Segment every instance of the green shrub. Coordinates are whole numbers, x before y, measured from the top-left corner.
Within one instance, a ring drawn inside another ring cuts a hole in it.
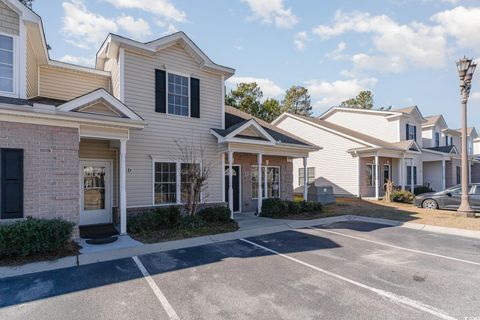
[[[182,217],[180,223],[179,228],[184,230],[189,229],[196,229],[204,227],[208,224],[202,217],[197,214],[198,215],[190,216],[186,216]]]
[[[175,206],[167,207],[158,208],[153,211],[140,214],[129,218],[128,225],[128,232],[134,233],[138,233],[144,231],[152,231],[165,229],[169,229],[178,227],[181,222],[181,213],[179,207]]]
[[[264,199],[262,203],[262,209],[261,216],[270,217],[275,217],[284,216],[288,215],[289,211],[289,208],[287,202],[279,198],[267,198],[269,199]]]
[[[408,191],[395,191],[392,196],[392,200],[395,202],[406,203],[412,203],[415,195]]]
[[[429,183],[427,183],[421,186],[416,186],[414,189],[414,194],[417,195],[425,193],[433,192],[434,191],[431,187]]]
[[[322,203],[321,202],[311,201],[302,201],[301,204],[301,212],[309,212],[322,211],[323,207]]]
[[[218,207],[207,207],[199,211],[198,214],[201,217],[207,222],[230,222],[231,220],[231,212],[229,208],[221,206],[216,206]]]
[[[0,259],[5,258],[26,257],[26,256],[57,252],[57,251],[66,247],[70,241],[74,224],[65,220],[57,219],[38,219],[30,217],[24,220],[10,224],[0,225]]]
[[[284,200],[277,198],[272,198],[263,200],[262,209],[261,215],[267,217],[281,217],[289,215],[294,215],[306,212],[310,212],[321,211],[323,207],[320,202],[306,201],[290,201]]]

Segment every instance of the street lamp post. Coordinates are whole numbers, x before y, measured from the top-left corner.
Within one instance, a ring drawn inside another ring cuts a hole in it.
[[[467,127],[467,104],[470,91],[472,78],[477,64],[471,59],[464,57],[456,62],[460,80],[460,84],[462,99],[462,114],[461,112],[462,120],[462,162],[461,167],[462,171],[461,184],[462,188],[461,203],[459,209],[457,210],[458,214],[469,217],[475,217],[475,214],[469,203],[468,188],[468,160]]]

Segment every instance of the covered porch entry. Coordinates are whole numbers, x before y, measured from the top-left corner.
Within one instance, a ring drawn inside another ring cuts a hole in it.
[[[79,225],[81,230],[87,226],[104,226],[105,230],[109,228],[115,229],[121,234],[127,234],[126,189],[126,162],[127,142],[130,136],[130,130],[138,130],[144,128],[145,124],[143,119],[103,89],[102,88],[58,106],[59,111],[82,114],[82,117],[89,116],[89,120],[80,122],[78,127],[80,140],[78,153],[79,163]]]

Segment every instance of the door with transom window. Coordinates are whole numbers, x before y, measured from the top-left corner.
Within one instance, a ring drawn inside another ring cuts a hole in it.
[[[80,225],[104,224],[112,222],[112,185],[111,162],[103,160],[88,160],[80,161]]]

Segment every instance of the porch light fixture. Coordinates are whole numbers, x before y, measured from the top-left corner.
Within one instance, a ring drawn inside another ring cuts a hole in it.
[[[471,87],[471,83],[477,64],[471,59],[464,57],[456,62],[456,63],[460,80],[460,85],[462,100],[461,99],[462,109],[462,129],[461,127],[462,135],[462,162],[461,167],[462,171],[461,184],[462,188],[461,203],[459,209],[457,210],[458,214],[469,217],[475,217],[475,214],[469,203],[468,188],[468,171],[469,167],[468,163],[467,124],[467,104]]]

